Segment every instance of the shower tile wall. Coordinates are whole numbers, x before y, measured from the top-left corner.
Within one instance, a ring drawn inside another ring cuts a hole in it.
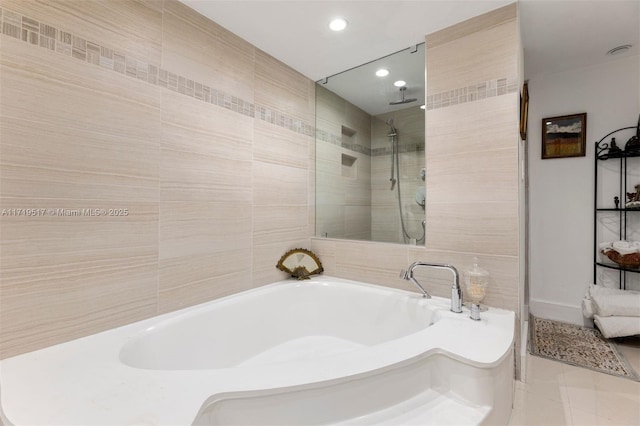
[[[371,116],[323,87],[317,86],[317,137],[316,158],[318,170],[322,172],[316,186],[317,219],[316,232],[323,236],[361,240],[371,240]],[[343,126],[355,132],[354,136],[343,139]],[[343,156],[354,159],[353,163],[343,165]]]
[[[425,209],[416,203],[416,191],[420,188],[424,188],[425,183],[420,176],[420,172],[425,166],[424,148],[425,144],[425,111],[413,104],[415,106],[372,117],[372,240],[377,241],[404,243],[403,232],[401,227],[397,196],[397,185],[391,190],[390,176],[391,172],[391,144],[387,120],[393,118],[395,127],[397,131],[401,177],[400,181],[401,197],[406,230],[411,237],[419,241],[423,234],[422,222],[425,217]]]
[[[0,234],[0,358],[11,356],[271,282],[285,277],[273,267],[284,250],[306,245],[313,229],[314,179],[314,83],[176,1],[42,1],[0,0],[1,31],[0,156]],[[123,216],[104,215],[100,209],[127,209]],[[90,208],[96,216],[82,214]]]

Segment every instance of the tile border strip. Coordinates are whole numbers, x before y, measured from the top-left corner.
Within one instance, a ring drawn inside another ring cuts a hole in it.
[[[513,93],[518,91],[518,84],[515,78],[509,77],[501,77],[501,78],[480,82],[475,84],[433,94],[427,96],[426,110],[438,109],[465,103],[479,101],[487,98],[505,95],[509,93]]]
[[[2,35],[20,40],[28,44],[40,47],[141,81],[177,92],[201,101],[227,109],[249,117],[256,118],[300,134],[313,137],[315,133],[314,126],[290,115],[250,102],[162,68],[155,64],[135,58],[133,56],[100,44],[40,21],[4,8],[0,8],[0,31]]]
[[[370,148],[360,144],[350,144],[342,142],[342,135],[338,135],[318,129],[316,131],[316,140],[325,142],[359,153],[372,157],[390,155],[393,151],[388,147]],[[424,144],[415,144],[417,143],[404,144],[400,143],[398,146],[399,153],[424,152],[425,148]]]
[[[431,110],[443,108],[465,103],[474,102],[489,98],[518,92],[518,84],[515,78],[503,77],[459,88],[432,94],[427,96],[426,110]],[[391,154],[391,149],[387,147],[383,148],[369,148],[361,145],[357,145],[342,143],[342,135],[334,134],[318,129],[316,131],[316,140],[320,140],[373,157]],[[398,149],[401,153],[425,151],[424,145],[414,144],[410,144],[406,145],[400,144]]]
[[[402,154],[402,153],[425,152],[425,145],[416,143],[405,144],[399,143],[398,146],[398,152]],[[371,156],[373,157],[378,156],[391,155],[393,150],[389,147],[382,147],[380,148],[375,148],[371,149]]]
[[[321,141],[325,142],[359,153],[366,155],[371,156],[371,150],[370,148],[360,144],[354,144],[344,143],[342,140],[342,134],[336,134],[326,131],[320,129],[316,129],[315,132],[316,141]]]

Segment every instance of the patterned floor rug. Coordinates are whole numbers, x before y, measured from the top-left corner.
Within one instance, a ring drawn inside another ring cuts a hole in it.
[[[529,324],[530,330],[529,340],[530,344],[529,350],[531,354],[612,375],[640,381],[640,377],[617,349],[614,344],[605,339],[598,330],[531,316]]]

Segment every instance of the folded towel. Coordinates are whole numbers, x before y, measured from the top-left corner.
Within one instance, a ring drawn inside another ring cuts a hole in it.
[[[594,315],[594,309],[593,304],[591,299],[585,297],[582,301],[582,312],[584,317],[589,319],[593,319]]]
[[[619,294],[636,293],[631,291],[623,290],[617,288],[607,287],[601,285],[597,285],[591,284],[589,288],[585,297],[590,298],[596,295],[615,295]]]
[[[640,317],[640,293],[631,292],[627,292],[624,294],[594,294],[591,299],[593,303],[594,313],[596,313],[600,316],[627,316]]]
[[[624,316],[640,316],[640,292],[624,290],[591,284],[587,290],[581,304],[584,318],[592,319],[594,315],[605,316],[619,315]]]
[[[611,316],[607,317],[603,317],[598,315],[594,315],[594,322],[605,338],[610,338],[628,336],[640,335],[640,317]]]

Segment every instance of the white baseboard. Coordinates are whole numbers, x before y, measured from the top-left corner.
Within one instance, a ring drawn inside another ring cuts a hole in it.
[[[593,326],[593,322],[583,317],[581,306],[568,305],[545,301],[530,299],[529,304],[529,310],[531,314],[537,317],[574,324],[582,326]]]

